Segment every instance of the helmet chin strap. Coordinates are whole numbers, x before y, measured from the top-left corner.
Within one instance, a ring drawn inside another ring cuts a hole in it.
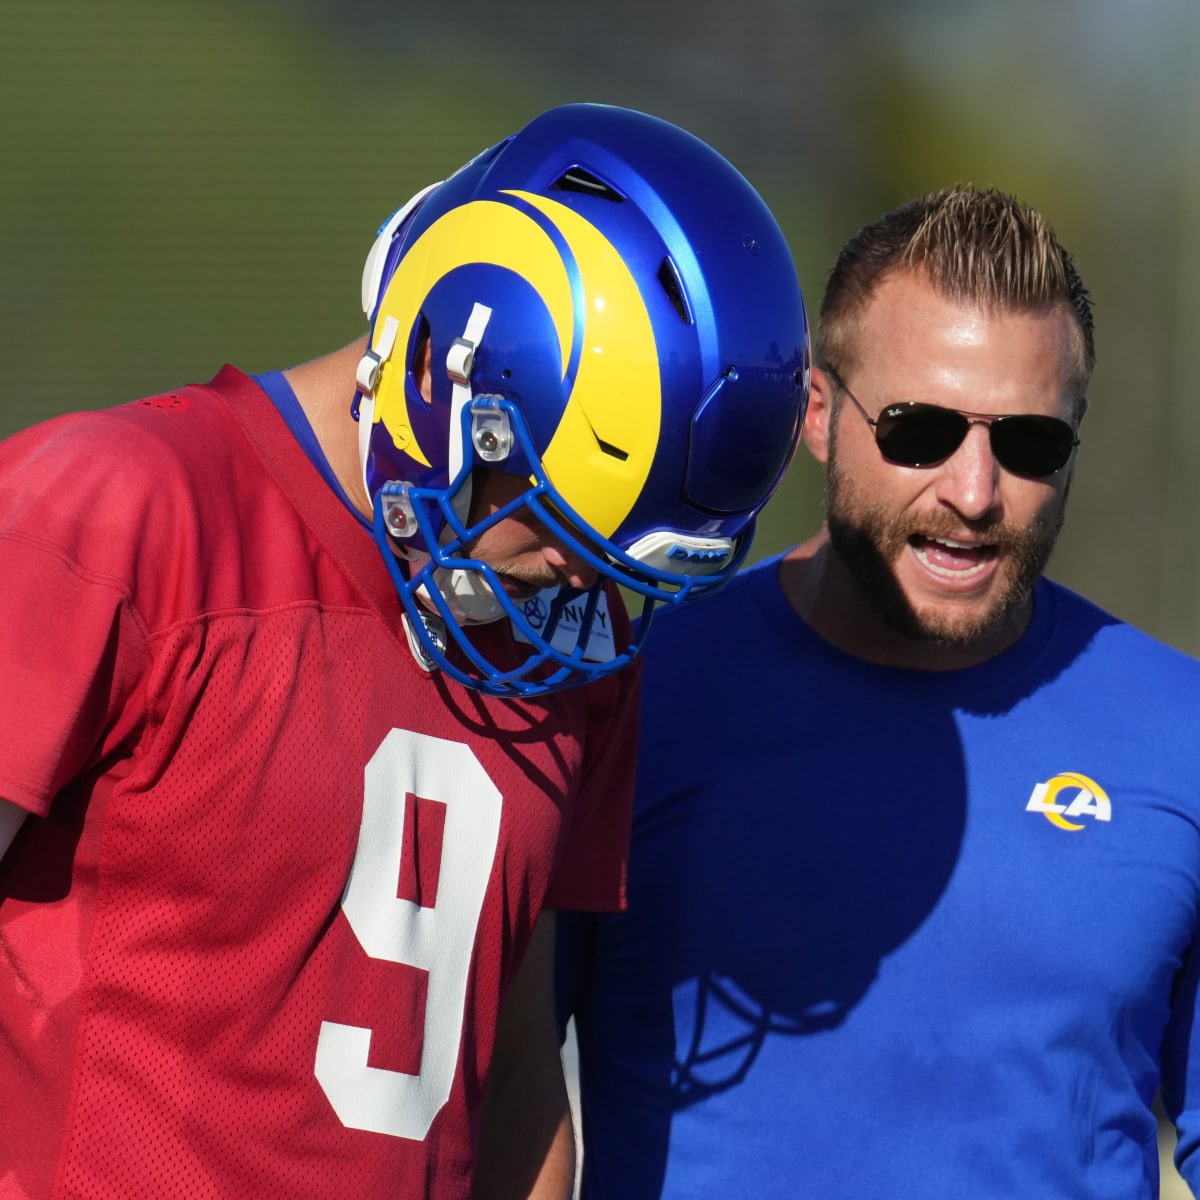
[[[467,449],[463,440],[463,413],[473,398],[470,382],[477,351],[493,311],[488,306],[475,302],[462,335],[453,341],[446,355],[446,368],[452,387],[448,476],[453,479],[460,473],[467,458]],[[459,623],[488,623],[504,616],[504,611],[484,577],[476,571],[456,568],[438,567],[433,578]],[[468,474],[462,485],[451,499],[456,514],[465,526],[468,522],[473,478]],[[446,541],[452,536],[448,530],[443,535]]]
[[[493,310],[488,306],[475,302],[462,335],[454,339],[447,353],[445,367],[452,384],[450,435],[448,462],[448,477],[451,481],[458,475],[466,459],[466,449],[463,444],[463,427],[462,414],[473,398],[469,381],[475,365],[475,353],[481,342]]]

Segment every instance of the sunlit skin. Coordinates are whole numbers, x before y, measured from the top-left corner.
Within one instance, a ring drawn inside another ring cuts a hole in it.
[[[799,613],[826,639],[860,657],[890,665],[923,669],[954,669],[985,661],[1017,641],[1033,616],[1030,589],[1056,538],[1076,457],[1054,476],[1033,480],[1009,473],[993,458],[986,425],[975,424],[952,456],[934,467],[910,468],[886,462],[875,443],[873,429],[847,398],[835,405],[836,385],[830,375],[816,369],[803,440],[828,475],[826,524],[818,535],[790,554],[780,573],[784,590]],[[993,311],[943,298],[921,275],[907,270],[886,277],[867,304],[858,331],[853,362],[837,365],[842,378],[872,417],[888,404],[917,400],[989,415],[1028,413],[1055,416],[1076,424],[1083,411],[1075,376],[1077,332],[1066,304],[1036,312]]]
[[[584,589],[596,582],[599,573],[563,544],[527,510],[521,510],[485,530],[470,546],[471,555],[488,563],[497,572],[507,593],[516,600],[525,599],[546,588],[561,586]],[[475,476],[471,508],[471,520],[474,524],[497,510],[529,488],[529,480],[497,471],[478,471]]]

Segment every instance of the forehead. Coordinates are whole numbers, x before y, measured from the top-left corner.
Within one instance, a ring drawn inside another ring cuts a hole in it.
[[[940,292],[920,273],[905,270],[884,278],[865,304],[858,323],[855,359],[857,375],[885,376],[894,384],[904,382],[917,389],[944,381],[977,388],[999,387],[1006,379],[1019,390],[1048,390],[1060,396],[1069,390],[1078,373],[1080,337],[1072,312],[1066,301],[1035,309],[1005,308],[992,303],[958,299]]]

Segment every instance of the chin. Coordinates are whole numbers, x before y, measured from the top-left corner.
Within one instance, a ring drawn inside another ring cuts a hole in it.
[[[917,640],[940,645],[964,647],[974,644],[998,632],[1013,620],[1015,613],[1023,607],[1026,598],[1009,594],[991,603],[967,607],[948,605],[910,609],[911,619],[910,636],[915,635]]]

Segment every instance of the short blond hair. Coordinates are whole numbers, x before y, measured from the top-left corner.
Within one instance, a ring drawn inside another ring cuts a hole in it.
[[[830,274],[821,303],[813,353],[817,365],[846,373],[854,364],[859,318],[882,279],[900,269],[922,272],[939,292],[949,298],[1007,310],[1036,311],[1065,302],[1072,312],[1079,335],[1077,373],[1080,390],[1085,390],[1095,364],[1094,331],[1090,297],[1072,259],[1040,212],[997,190],[961,186],[926,195],[892,210],[863,228],[843,247]]]

